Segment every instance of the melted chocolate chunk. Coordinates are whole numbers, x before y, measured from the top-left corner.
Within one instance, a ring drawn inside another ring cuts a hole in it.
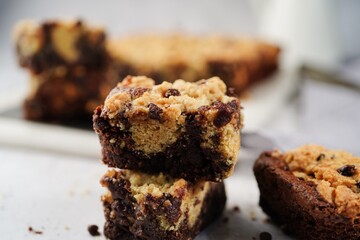
[[[260,238],[260,240],[271,240],[272,239],[272,235],[270,233],[266,232],[261,232],[259,236]]]
[[[316,159],[316,161],[320,161],[325,158],[325,154],[322,153],[320,154],[319,155]]]
[[[356,170],[355,165],[346,165],[336,170],[341,174],[341,175],[349,177],[353,176],[356,172]]]
[[[162,116],[161,116],[163,112],[164,111],[155,104],[151,103],[148,105],[149,109],[149,118],[152,119],[160,121],[158,122],[163,122]]]
[[[98,230],[98,226],[96,225],[89,225],[88,227],[88,231],[91,236],[99,236],[101,235],[99,231]]]
[[[214,125],[219,128],[224,126],[230,122],[232,118],[233,110],[230,106],[221,102],[214,102],[216,103],[212,104],[212,107],[216,108],[218,111],[214,120],[213,121]]]
[[[171,96],[181,96],[180,92],[176,89],[173,89],[172,88],[168,89],[165,93],[165,97],[168,98]]]
[[[138,87],[137,87],[135,88],[130,89],[130,94],[133,100],[134,99],[135,99],[140,97],[146,92],[150,90],[148,88]]]

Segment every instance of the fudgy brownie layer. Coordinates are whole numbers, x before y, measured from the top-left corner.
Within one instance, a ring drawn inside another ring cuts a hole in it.
[[[106,237],[112,240],[117,240],[132,236],[136,239],[169,240],[182,240],[193,239],[203,229],[220,216],[224,208],[226,201],[225,187],[223,183],[204,182],[193,184],[180,179],[173,182],[164,181],[157,178],[145,181],[147,186],[146,190],[137,190],[140,192],[135,193],[132,185],[137,183],[132,182],[128,177],[116,177],[106,175],[101,182],[109,189],[110,194],[104,196],[103,201],[106,221],[104,229],[104,233]],[[169,185],[167,189],[158,190],[157,186]]]
[[[100,69],[109,65],[109,57],[105,47],[105,40],[106,36],[103,29],[95,27],[89,27],[78,19],[77,21],[47,21],[41,24],[37,24],[30,21],[26,21],[18,24],[15,29],[14,33],[19,64],[24,67],[29,68],[34,74],[38,74],[51,68],[59,66],[68,66],[81,65],[84,67],[94,69]]]
[[[94,109],[103,102],[107,94],[111,90],[109,85],[113,85],[109,70],[93,70],[84,68],[81,66],[75,66],[66,68],[60,67],[55,68],[36,75],[31,74],[30,85],[31,88],[28,95],[23,104],[24,111],[23,111],[25,119],[40,121],[56,122],[77,121],[86,123],[91,122],[91,117]]]
[[[120,80],[128,75],[145,75],[155,79],[159,84],[163,81],[173,81],[177,79],[185,79],[188,81],[196,81],[203,78],[209,78],[213,76],[218,76],[225,81],[228,86],[234,88],[237,94],[241,94],[255,83],[267,77],[277,69],[279,60],[280,50],[277,46],[253,39],[238,38],[222,36],[209,36],[205,37],[193,36],[184,34],[180,35],[137,35],[115,40],[108,41],[108,49],[114,60],[118,68]]]
[[[302,178],[296,177],[290,169],[287,163],[280,157],[272,152],[265,152],[259,157],[254,166],[254,171],[260,191],[260,205],[264,211],[277,223],[281,225],[286,233],[299,237],[300,239],[317,240],[331,240],[360,239],[360,223],[357,219],[352,219],[343,214],[339,214],[335,203],[330,203],[321,195],[317,189],[317,184],[312,181],[307,181]]]
[[[174,177],[181,177],[191,181],[203,180],[214,181],[219,181],[231,175],[236,162],[240,143],[240,134],[241,122],[240,105],[238,99],[225,94],[226,88],[223,82],[217,78],[191,83],[187,83],[183,81],[176,81],[172,84],[166,82],[162,84],[151,87],[154,83],[149,79],[142,77],[129,77],[110,93],[103,107],[98,107],[93,115],[94,128],[99,136],[103,155],[103,162],[112,167],[127,169],[138,170],[149,173],[157,173],[162,172]],[[136,86],[128,86],[126,82],[128,80]]]

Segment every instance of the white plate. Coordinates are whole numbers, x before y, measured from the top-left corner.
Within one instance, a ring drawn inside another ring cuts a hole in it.
[[[93,132],[55,125],[25,121],[21,117],[21,104],[25,94],[25,90],[0,96],[0,143],[24,147],[40,149],[79,155],[89,157],[99,157],[100,151],[97,137]],[[250,97],[242,101],[244,109],[244,127],[243,132],[253,132],[260,129],[279,111],[286,101],[287,98],[295,91],[297,77],[294,70],[283,69],[269,79],[265,82],[257,85],[250,91]],[[13,111],[19,111],[16,113],[10,113]]]

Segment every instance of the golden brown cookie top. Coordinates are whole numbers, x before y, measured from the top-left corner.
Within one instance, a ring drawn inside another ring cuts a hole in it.
[[[156,114],[161,112],[161,116],[164,121],[169,120],[180,120],[182,112],[197,112],[201,106],[209,106],[214,103],[219,102],[226,104],[234,101],[238,104],[239,100],[235,97],[231,97],[226,94],[227,88],[224,82],[217,77],[202,80],[192,83],[179,79],[172,83],[168,82],[164,82],[158,85],[151,79],[144,76],[138,76],[136,77],[128,76],[110,93],[105,102],[104,106],[108,116],[111,119],[126,107],[126,104],[131,103],[131,107],[126,113],[130,117],[135,114],[138,116],[142,113],[146,115],[150,114],[150,117],[156,118]],[[215,107],[213,113],[216,113]]]
[[[51,53],[55,54],[63,60],[69,63],[73,63],[83,59],[85,54],[89,54],[88,52],[93,50],[89,48],[87,49],[80,49],[82,43],[86,41],[87,47],[91,46],[96,49],[99,45],[104,45],[105,33],[104,29],[99,26],[89,25],[80,20],[73,19],[69,20],[50,20],[40,23],[29,20],[25,20],[18,23],[14,28],[13,35],[19,60],[21,65],[27,67],[29,61],[35,61],[27,59],[43,57]],[[36,61],[40,61],[38,58]]]
[[[272,154],[281,157],[287,163],[290,170],[296,177],[316,183],[318,192],[329,202],[335,204],[337,207],[338,212],[346,215],[350,217],[354,217],[360,214],[360,158],[356,157],[345,151],[329,150],[324,147],[316,145],[306,145],[285,153],[276,152]]]

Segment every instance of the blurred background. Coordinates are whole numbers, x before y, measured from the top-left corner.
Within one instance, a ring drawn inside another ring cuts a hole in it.
[[[288,79],[302,76],[295,81],[297,85],[293,94],[274,110],[272,117],[259,127],[261,131],[271,132],[271,137],[280,141],[284,135],[295,141],[294,145],[304,142],[318,142],[333,147],[344,148],[360,154],[357,144],[360,139],[360,129],[356,126],[360,116],[356,107],[359,103],[360,67],[360,29],[356,26],[360,19],[360,2],[353,0],[338,1],[334,0],[300,1],[272,0],[268,1],[258,0],[239,1],[235,0],[221,1],[216,0],[210,1],[203,0],[193,1],[139,1],[109,0],[104,3],[96,0],[62,1],[54,1],[34,0],[30,1],[10,0],[0,0],[0,89],[3,99],[8,97],[4,93],[26,92],[28,84],[26,71],[21,70],[17,65],[12,37],[12,29],[15,23],[24,19],[46,20],[46,19],[79,17],[90,23],[97,23],[103,25],[111,36],[120,36],[138,32],[161,31],[182,31],[194,33],[222,33],[257,37],[280,45],[282,49],[281,60],[281,68],[301,75],[287,75]],[[285,143],[290,142],[286,138]]]
[[[40,123],[31,123],[22,119],[19,111],[29,85],[27,72],[19,67],[16,58],[12,36],[13,25],[23,19],[43,20],[61,18],[80,18],[88,22],[103,25],[111,37],[154,31],[181,31],[199,34],[206,33],[219,33],[241,36],[251,36],[278,44],[282,50],[279,70],[272,81],[268,81],[268,86],[259,86],[249,98],[244,100],[245,112],[245,126],[242,139],[243,145],[240,155],[240,160],[248,160],[249,166],[261,151],[275,147],[286,150],[308,143],[322,144],[329,148],[344,149],[360,156],[360,110],[360,10],[360,1],[356,0],[195,0],[154,0],[150,1],[138,0],[64,0],[60,1],[34,0],[0,0],[0,222],[9,224],[0,224],[0,235],[8,239],[26,239],[33,236],[26,231],[30,225],[45,232],[47,239],[85,239],[89,234],[84,230],[89,223],[103,224],[103,214],[99,203],[100,187],[97,181],[106,169],[98,163],[100,156],[100,147],[94,132]],[[269,228],[271,233],[280,232],[267,226],[256,227],[257,221],[243,222],[233,228],[238,231],[245,229],[251,231],[244,240],[254,236],[262,229]],[[241,181],[251,181],[251,190],[257,187],[250,170]],[[237,193],[238,185],[235,177],[228,181]],[[257,206],[257,198],[248,201],[250,207]],[[84,214],[85,218],[73,216],[76,212]],[[237,204],[237,199],[232,195],[229,201]]]

